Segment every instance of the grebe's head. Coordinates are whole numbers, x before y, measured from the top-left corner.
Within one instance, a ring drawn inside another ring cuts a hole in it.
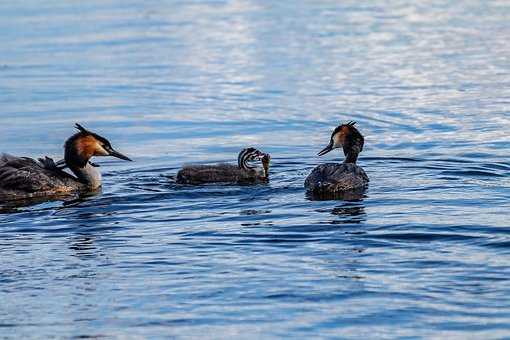
[[[238,156],[238,164],[239,168],[247,170],[249,169],[253,169],[257,167],[255,163],[262,162],[263,167],[267,178],[267,173],[268,171],[270,158],[269,154],[264,153],[252,147],[241,150]]]
[[[334,149],[342,147],[345,155],[346,155],[352,152],[353,153],[359,154],[362,150],[364,142],[364,139],[360,132],[353,126],[357,123],[352,121],[345,124],[342,124],[335,128],[331,136],[329,144],[322,150],[318,154],[319,157],[333,150]]]
[[[113,149],[110,142],[105,138],[85,129],[85,128],[78,124],[74,126],[80,131],[69,138],[65,144],[65,160],[68,165],[72,165],[80,167],[85,167],[90,158],[94,156],[112,156],[124,160],[131,161],[131,159]]]

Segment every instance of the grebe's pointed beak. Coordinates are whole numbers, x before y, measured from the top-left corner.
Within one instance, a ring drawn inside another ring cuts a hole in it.
[[[118,152],[113,149],[112,149],[110,150],[109,151],[109,156],[115,157],[120,159],[128,161],[132,161],[131,159],[124,155]]]
[[[318,153],[318,156],[321,156],[333,150],[333,141],[331,141],[325,148]]]

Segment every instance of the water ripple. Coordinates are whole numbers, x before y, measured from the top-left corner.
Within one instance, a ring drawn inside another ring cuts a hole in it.
[[[384,4],[277,1],[96,1],[62,3],[31,1],[0,3],[2,60],[0,64],[0,150],[19,155],[63,157],[62,145],[76,121],[108,137],[112,143],[136,161],[129,164],[100,159],[104,182],[102,192],[86,197],[67,197],[62,201],[0,206],[0,248],[3,260],[0,269],[0,324],[3,336],[17,338],[154,338],[163,334],[172,337],[338,338],[452,337],[505,338],[510,332],[509,234],[510,158],[508,141],[510,84],[508,39],[510,6],[504,1],[457,3],[390,1]],[[371,178],[369,189],[361,195],[322,200],[305,194],[303,180],[315,165],[343,158],[342,152],[315,157],[329,141],[332,128],[341,121],[355,120],[367,140],[359,162]],[[251,144],[272,154],[271,182],[258,186],[213,185],[199,187],[176,185],[174,176],[184,163],[235,162],[238,151]]]

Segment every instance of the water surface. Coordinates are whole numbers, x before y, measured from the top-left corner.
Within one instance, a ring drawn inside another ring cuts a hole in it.
[[[132,163],[99,158],[105,182],[102,194],[75,201],[53,202],[7,210],[0,216],[0,334],[12,338],[129,337],[153,338],[167,336],[225,338],[320,337],[459,337],[499,338],[510,335],[510,227],[509,223],[510,171],[508,132],[510,128],[510,6],[506,1],[430,2],[385,1],[378,4],[329,1],[104,1],[68,2],[32,0],[0,3],[0,149],[17,155],[62,157],[62,146],[76,121],[109,138],[115,148],[136,160]],[[341,121],[355,120],[367,140],[359,161],[372,180],[364,198],[356,200],[310,201],[303,190],[304,178],[316,164],[342,158],[340,151],[321,158],[314,156],[328,143],[331,130]],[[268,185],[188,187],[175,185],[170,178],[184,162],[234,161],[240,148],[251,145],[272,153],[271,181]]]

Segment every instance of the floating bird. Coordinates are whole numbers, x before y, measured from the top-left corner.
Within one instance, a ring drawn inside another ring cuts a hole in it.
[[[87,130],[80,125],[75,124],[79,132],[70,137],[65,143],[65,155],[63,160],[56,163],[49,157],[41,158],[37,161],[33,159],[24,157],[17,157],[6,154],[0,154],[0,202],[5,201],[56,196],[97,190],[101,185],[101,175],[96,164],[89,162],[93,156],[112,156],[123,160],[132,161],[128,157],[114,150],[107,139]],[[75,176],[63,171],[67,166]]]
[[[351,122],[338,126],[332,133],[329,144],[317,154],[321,156],[337,148],[343,147],[345,158],[344,163],[330,163],[322,164],[316,167],[305,180],[305,188],[310,192],[316,194],[332,194],[363,189],[368,185],[369,180],[367,175],[363,169],[356,164],[359,154],[363,149],[364,139],[360,132],[355,127],[356,122]]]
[[[194,184],[217,183],[231,183],[246,184],[264,182],[268,181],[270,155],[262,152],[252,147],[241,150],[238,156],[238,166],[223,163],[212,165],[188,165],[183,167],[178,173],[175,181],[180,184]],[[262,167],[257,166],[254,162],[260,162]]]

